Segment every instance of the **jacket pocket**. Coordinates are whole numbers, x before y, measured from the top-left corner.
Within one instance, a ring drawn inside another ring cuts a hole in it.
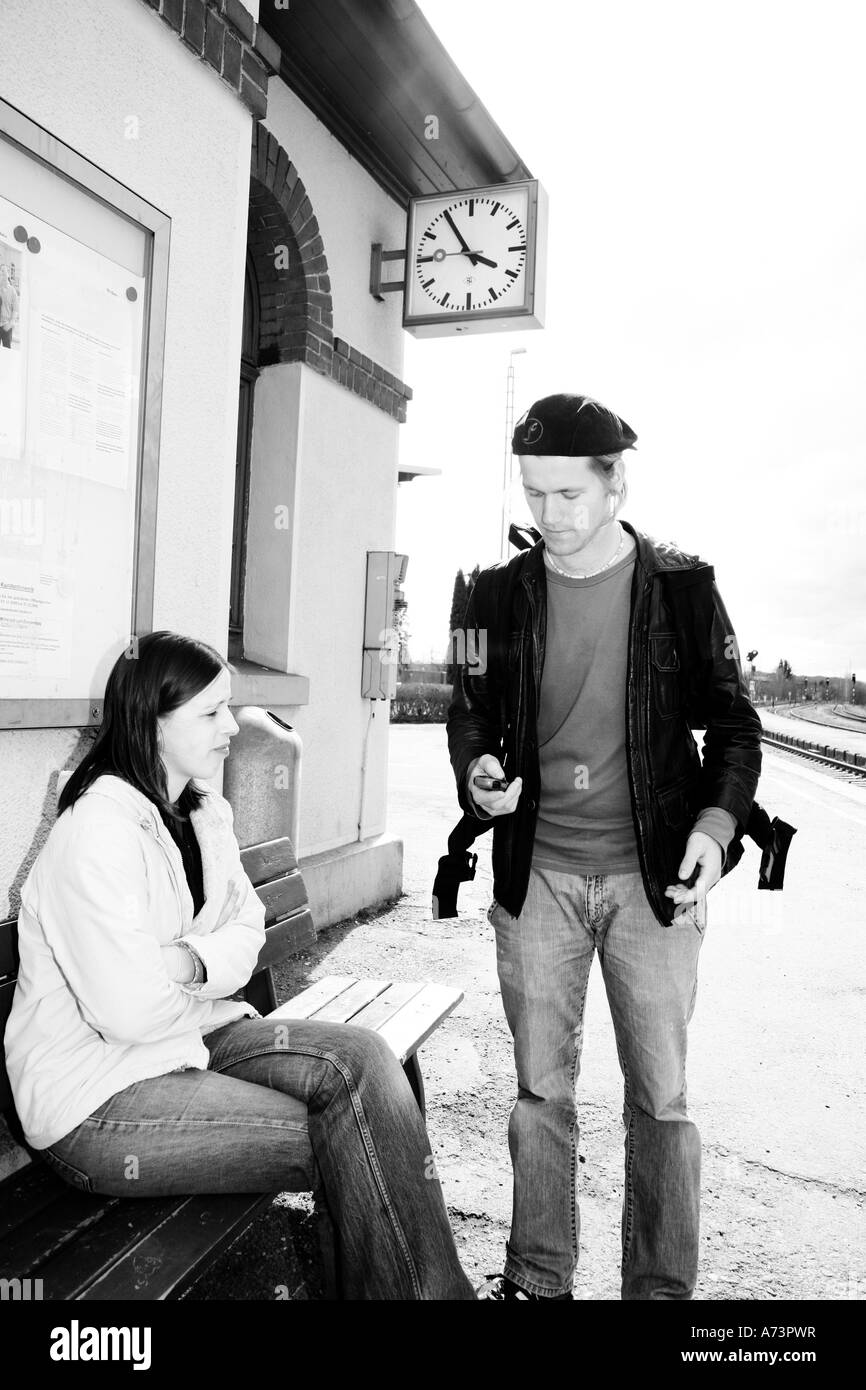
[[[657,712],[662,718],[669,719],[679,715],[682,703],[680,662],[675,632],[650,635],[650,653],[653,695]]]
[[[672,829],[680,829],[690,824],[693,818],[690,797],[691,782],[683,781],[666,789],[660,789],[657,793],[657,798],[665,823]]]

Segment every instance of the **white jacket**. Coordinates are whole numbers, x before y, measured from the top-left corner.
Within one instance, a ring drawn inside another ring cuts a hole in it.
[[[205,784],[196,783],[208,796],[190,818],[201,849],[205,903],[192,931],[193,906],[179,850],[152,801],[116,775],[103,775],[56,821],[23,886],[19,916],[20,971],[5,1035],[7,1067],[16,1107],[28,1142],[36,1149],[48,1147],[69,1132],[108,1098],[135,1082],[185,1067],[206,1068],[209,1058],[202,1036],[242,1016],[259,1016],[251,1005],[225,998],[248,983],[265,938],[263,905],[241,866],[230,804]],[[197,987],[177,984],[168,975],[160,948],[182,937],[190,942],[206,964],[207,982]],[[246,886],[235,919],[214,930],[231,875]]]

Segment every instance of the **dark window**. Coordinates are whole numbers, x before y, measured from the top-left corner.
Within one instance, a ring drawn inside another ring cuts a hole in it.
[[[228,649],[229,659],[235,660],[243,658],[243,600],[250,471],[250,453],[255,382],[258,375],[259,304],[257,283],[252,261],[248,256],[245,283],[236,457]]]

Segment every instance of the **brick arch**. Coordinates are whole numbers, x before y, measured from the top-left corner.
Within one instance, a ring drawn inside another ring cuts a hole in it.
[[[249,210],[248,243],[258,282],[260,308],[258,359],[260,367],[279,362],[302,362],[326,375],[332,375],[334,347],[331,287],[328,266],[318,222],[301,179],[282,146],[262,124],[253,125]],[[288,247],[288,267],[276,269],[276,249],[281,246]]]

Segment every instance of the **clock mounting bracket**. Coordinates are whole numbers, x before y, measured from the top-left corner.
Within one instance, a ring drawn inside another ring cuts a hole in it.
[[[383,282],[382,277],[383,263],[401,259],[405,264],[406,254],[405,247],[398,250],[383,250],[383,243],[371,243],[370,279],[370,294],[380,302],[384,302],[384,294],[405,290],[405,280]]]

